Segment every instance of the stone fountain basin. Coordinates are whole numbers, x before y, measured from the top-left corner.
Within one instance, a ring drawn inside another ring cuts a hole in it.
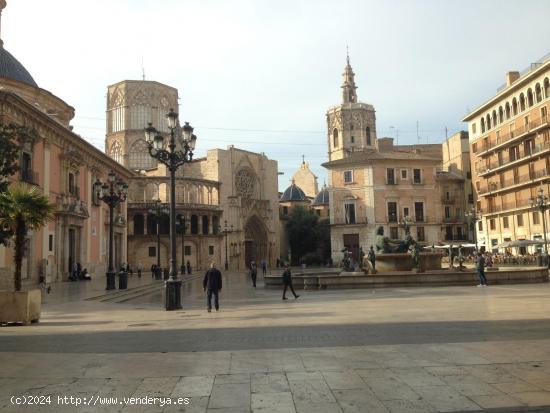
[[[413,269],[414,265],[412,254],[406,253],[380,253],[376,255],[376,268],[377,272],[404,271],[409,271]],[[420,252],[420,263],[422,271],[441,269],[441,260],[443,255],[441,253],[431,252]]]

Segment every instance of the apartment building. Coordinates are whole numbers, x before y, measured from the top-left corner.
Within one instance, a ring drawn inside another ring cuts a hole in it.
[[[550,53],[522,72],[513,71],[506,74],[506,83],[497,90],[497,94],[467,115],[462,121],[468,122],[471,154],[472,176],[476,207],[482,218],[478,223],[477,232],[479,242],[484,243],[487,250],[499,251],[498,245],[506,241],[523,240],[543,240],[543,218],[538,210],[531,208],[531,198],[535,197],[541,187],[548,196],[550,179],[550,127],[548,113],[550,106]],[[519,253],[528,252],[524,247]]]

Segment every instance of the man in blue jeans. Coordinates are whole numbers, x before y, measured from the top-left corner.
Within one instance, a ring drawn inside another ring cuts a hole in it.
[[[476,267],[478,278],[479,276],[480,283],[477,287],[486,287],[487,285],[487,281],[485,275],[484,269],[486,265],[485,259],[483,255],[484,254],[478,253],[477,259],[476,262]]]
[[[211,300],[214,295],[214,303],[216,311],[219,311],[219,292],[222,288],[222,276],[220,271],[216,268],[214,263],[211,263],[210,268],[206,273],[203,280],[203,288],[207,293],[207,308],[208,312],[211,312],[212,306]]]

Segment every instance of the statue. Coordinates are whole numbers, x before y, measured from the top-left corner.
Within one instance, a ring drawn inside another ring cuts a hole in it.
[[[457,259],[459,266],[458,268],[460,272],[464,270],[464,268],[463,264],[465,260],[463,254],[462,248],[463,248],[461,244],[459,244],[458,249],[458,255]]]
[[[418,243],[414,242],[411,246],[411,252],[415,269],[417,273],[422,272],[420,258],[420,252],[421,248]]]
[[[376,248],[378,252],[385,253],[406,253],[409,249],[409,247],[415,243],[415,242],[411,235],[407,234],[404,240],[393,240],[389,238],[384,236],[384,229],[381,225],[377,230],[376,241]]]
[[[360,269],[363,269],[364,267],[363,261],[364,261],[365,254],[361,246],[359,249],[359,265]]]
[[[353,268],[351,262],[351,252],[349,252],[347,248],[345,248],[340,251],[343,252],[344,256],[342,260],[342,265],[341,265],[344,269],[344,271],[349,272],[353,271]]]

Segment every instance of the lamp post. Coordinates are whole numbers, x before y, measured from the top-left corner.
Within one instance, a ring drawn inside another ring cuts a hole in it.
[[[530,199],[531,203],[531,207],[537,209],[541,212],[542,216],[543,227],[544,245],[544,253],[542,265],[547,266],[549,265],[548,258],[548,252],[546,224],[546,212],[550,207],[548,203],[548,196],[544,195],[544,191],[541,186],[538,192],[538,195],[534,198]]]
[[[227,220],[224,221],[224,226],[223,231],[221,226],[218,227],[220,233],[224,234],[225,238],[225,262],[224,267],[226,271],[229,269],[228,252],[228,239],[227,235],[233,232],[233,225],[230,226],[230,229],[228,229],[227,222]]]
[[[466,211],[464,214],[466,218],[470,220],[470,229],[474,228],[473,229],[473,234],[476,252],[478,252],[477,230],[477,222],[481,220],[482,218],[481,212],[476,212],[475,208],[472,207],[470,211]]]
[[[175,216],[176,210],[175,200],[176,196],[175,185],[175,174],[178,168],[184,164],[192,161],[193,153],[195,146],[197,137],[193,134],[193,129],[187,121],[180,131],[177,113],[170,109],[169,113],[166,115],[168,127],[170,130],[170,136],[168,144],[168,149],[165,149],[164,138],[149,122],[147,129],[145,127],[145,135],[148,146],[149,154],[167,167],[170,173],[170,263],[169,278],[166,282],[165,307],[166,311],[181,309],[181,281],[177,280],[176,234],[176,220]],[[176,130],[177,136],[181,149],[176,149]]]
[[[98,178],[94,184],[94,190],[97,198],[109,206],[109,242],[108,265],[108,269],[106,275],[106,290],[116,289],[115,276],[115,271],[113,265],[113,219],[114,221],[113,212],[115,207],[126,200],[128,191],[128,184],[118,178],[114,172],[110,171],[108,175],[108,182],[101,182]]]
[[[162,274],[161,269],[160,243],[160,220],[162,215],[168,214],[168,212],[163,204],[162,204],[160,199],[157,199],[153,205],[154,206],[148,210],[149,214],[155,216],[156,225],[157,245],[157,269],[155,273],[155,279],[161,279],[160,274]]]

